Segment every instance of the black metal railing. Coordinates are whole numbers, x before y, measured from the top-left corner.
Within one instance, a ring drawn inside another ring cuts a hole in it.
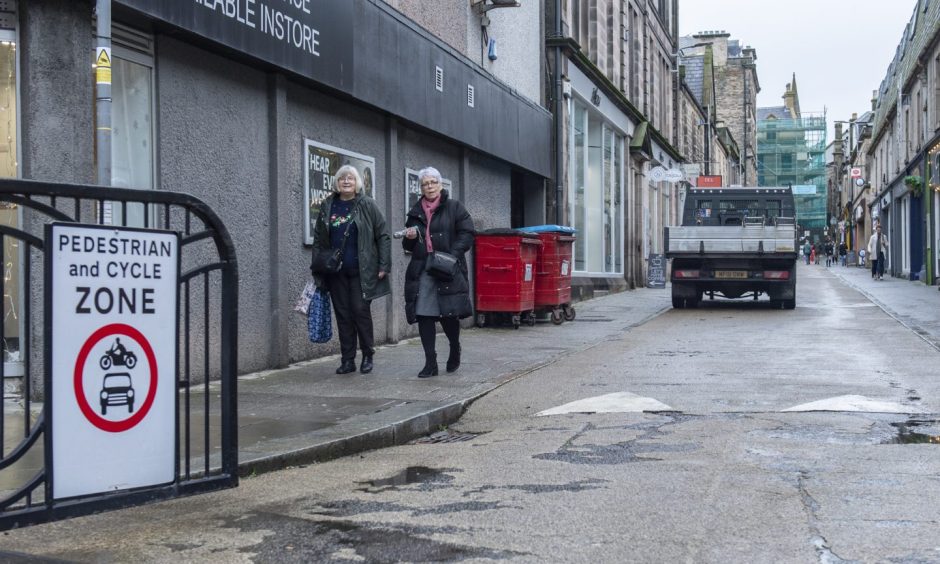
[[[0,297],[3,301],[4,322],[0,324],[0,380],[6,392],[0,407],[0,530],[237,485],[237,404],[236,400],[238,273],[234,246],[226,228],[208,204],[182,193],[4,179],[0,179],[0,209],[6,210],[7,225],[0,225],[0,251],[4,272],[0,279]],[[47,440],[51,405],[43,403],[50,352],[43,321],[50,294],[45,287],[44,268],[49,249],[44,240],[44,226],[52,221],[173,231],[180,236],[178,351],[176,378],[178,389],[175,429],[177,449],[175,480],[168,485],[58,500],[52,498],[50,469],[52,460],[51,442]],[[17,328],[17,339],[8,338],[7,328],[11,324]]]

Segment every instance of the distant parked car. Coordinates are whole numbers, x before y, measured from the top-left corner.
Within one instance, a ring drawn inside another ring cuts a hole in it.
[[[114,406],[127,405],[129,414],[133,412],[134,400],[134,390],[130,374],[122,372],[123,373],[110,373],[105,375],[103,381],[103,385],[100,396],[101,415],[107,415],[107,406]]]

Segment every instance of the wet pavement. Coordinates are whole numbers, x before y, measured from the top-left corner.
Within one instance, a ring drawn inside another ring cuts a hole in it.
[[[421,380],[415,376],[423,364],[423,352],[417,338],[377,348],[373,374],[335,375],[340,360],[335,356],[304,362],[285,369],[241,376],[238,385],[239,467],[243,475],[333,458],[407,442],[440,430],[458,419],[472,401],[506,383],[570,355],[622,335],[625,330],[645,322],[670,308],[670,289],[639,289],[575,304],[577,319],[556,326],[546,319],[533,326],[462,329],[463,363],[455,374],[444,373],[445,351],[440,359],[441,376]],[[824,270],[865,295],[899,322],[903,323],[940,351],[940,294],[936,286],[895,278],[873,281],[867,268],[799,264],[800,272],[816,269]],[[8,446],[21,431],[24,417],[8,399],[4,429]],[[9,489],[18,476],[31,475],[42,462],[39,456],[24,461],[14,475],[0,476],[0,491]],[[438,334],[438,349],[446,351],[445,336]],[[204,414],[195,411],[192,424],[201,423]],[[192,405],[203,404],[196,393]],[[213,421],[212,432],[218,434],[217,421]],[[217,435],[209,443],[219,444]],[[797,303],[797,308],[814,306]],[[211,457],[213,467],[219,455]]]
[[[299,363],[287,368],[240,376],[238,383],[239,474],[248,475],[404,443],[436,431],[456,421],[473,400],[510,381],[572,353],[620,335],[625,329],[642,323],[671,307],[668,290],[645,288],[575,304],[577,320],[556,325],[547,319],[537,321],[535,326],[468,328],[461,329],[462,363],[458,371],[449,375],[444,369],[447,353],[446,336],[437,334],[441,376],[419,380],[416,375],[425,362],[418,337],[377,348],[373,373],[337,375],[338,355]],[[42,466],[41,452],[0,475],[0,493],[17,487]],[[6,446],[15,444],[22,435],[23,413],[14,402],[7,400],[4,429]],[[203,419],[201,392],[191,393],[192,416],[190,423],[194,433],[201,433]],[[218,413],[210,413],[210,444],[218,446],[220,439]],[[203,452],[193,452],[193,468],[201,468]],[[221,465],[218,449],[211,454],[210,464],[214,467]],[[209,394],[216,393],[218,385],[210,385]],[[298,314],[295,321],[305,322]]]

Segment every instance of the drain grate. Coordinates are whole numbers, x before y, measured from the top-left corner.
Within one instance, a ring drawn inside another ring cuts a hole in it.
[[[407,444],[436,444],[462,442],[471,440],[479,435],[476,433],[463,433],[447,430],[433,433],[429,435],[411,441]]]

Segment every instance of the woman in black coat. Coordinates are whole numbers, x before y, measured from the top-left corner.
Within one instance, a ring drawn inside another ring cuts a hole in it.
[[[455,372],[460,365],[459,320],[472,315],[466,253],[473,247],[474,229],[472,218],[463,205],[442,189],[442,177],[436,169],[428,167],[418,173],[422,196],[408,213],[403,241],[404,250],[411,253],[411,259],[407,268],[404,285],[407,322],[418,323],[420,337],[425,355],[425,367],[418,373],[419,378],[437,376],[438,368],[435,346],[436,336],[435,322],[439,321],[449,342],[449,355],[446,366],[448,372]],[[440,281],[425,271],[427,257],[431,251],[443,251],[457,258],[459,265],[456,275],[449,281]]]

